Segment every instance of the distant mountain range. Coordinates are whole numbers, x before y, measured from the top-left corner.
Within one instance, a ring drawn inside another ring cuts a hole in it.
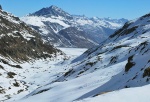
[[[67,47],[79,47],[84,48],[82,47],[88,48],[93,47],[91,46],[97,45],[105,39],[116,30],[124,25],[125,22],[127,22],[127,19],[118,19],[104,18],[92,17],[94,18],[89,18],[85,16],[77,15],[72,15],[55,6],[49,6],[51,7],[44,8],[34,13],[28,15],[24,17],[21,17],[22,22],[23,21],[40,33],[44,42],[48,43],[52,43],[54,46]]]

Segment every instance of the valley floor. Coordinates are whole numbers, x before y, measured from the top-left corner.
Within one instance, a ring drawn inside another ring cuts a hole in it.
[[[53,83],[58,77],[63,75],[68,69],[70,67],[66,67],[66,64],[71,63],[69,62],[72,58],[73,59],[80,55],[85,51],[88,49],[72,48],[60,48],[58,49],[62,50],[66,55],[65,59],[63,56],[58,56],[57,59],[38,60],[34,62],[27,62],[20,65],[23,68],[21,69],[14,69],[10,68],[10,66],[3,65],[4,67],[8,67],[6,70],[8,69],[9,70],[16,73],[18,75],[14,76],[14,79],[17,79],[19,84],[21,85],[22,83],[26,84],[21,86],[23,87],[22,90],[24,87],[24,91],[26,88],[26,91],[18,93],[17,91],[21,90],[21,88],[19,89],[18,87],[10,86],[11,88],[11,90],[7,90],[7,91],[4,95],[0,95],[0,102],[6,100],[4,101],[12,102],[12,101],[16,102],[16,100],[20,99],[27,95],[36,89],[40,87],[42,87],[48,84]],[[4,79],[0,78],[3,80],[6,80],[0,84],[5,84],[4,86],[8,87],[11,82],[15,80],[8,78]],[[9,95],[10,99],[8,101],[7,98],[9,97],[5,97]],[[9,81],[9,83],[6,82]],[[13,94],[15,95],[12,95]]]
[[[127,63],[124,61],[119,64],[108,67],[110,68],[105,69],[101,69],[94,72],[91,71],[89,74],[74,75],[70,77],[63,79],[63,75],[69,71],[72,67],[77,66],[75,65],[79,63],[71,64],[72,60],[83,53],[87,49],[69,48],[58,48],[60,49],[67,54],[66,58],[62,57],[58,57],[57,60],[38,60],[34,62],[26,63],[21,64],[22,68],[20,71],[18,70],[15,72],[20,76],[15,76],[17,80],[21,80],[26,83],[27,87],[27,90],[18,94],[11,95],[10,99],[6,100],[6,102],[130,102],[148,102],[149,99],[147,97],[150,93],[150,92],[146,90],[149,89],[150,85],[145,86],[137,88],[129,88],[117,91],[111,92],[107,92],[104,94],[98,94],[94,96],[90,96],[92,92],[98,93],[98,91],[102,89],[100,89],[105,83],[109,82],[112,77],[113,76],[119,73],[123,70],[123,66]],[[8,93],[6,94],[19,90],[15,87],[10,87],[14,90],[8,91]],[[5,100],[3,96],[1,96],[0,100],[3,102],[1,99]]]

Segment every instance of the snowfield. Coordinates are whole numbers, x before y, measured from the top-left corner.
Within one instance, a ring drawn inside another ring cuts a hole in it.
[[[147,90],[150,89],[150,85],[145,85],[147,86],[138,87],[134,88],[124,89],[112,92],[110,92],[97,96],[92,98],[88,98],[83,100],[77,101],[72,101],[75,102],[149,102],[150,98],[149,97],[150,92]]]

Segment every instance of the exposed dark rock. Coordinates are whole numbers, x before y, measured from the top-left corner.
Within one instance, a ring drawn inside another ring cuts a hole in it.
[[[132,63],[133,57],[135,55],[131,56],[128,58],[128,62],[125,67],[125,72],[128,72],[135,64],[133,61]]]
[[[20,85],[15,79],[15,83],[12,84],[16,87],[19,87]]]
[[[10,78],[15,78],[13,77],[17,74],[13,72],[9,72],[7,74],[9,79]]]
[[[5,57],[10,57],[15,60],[19,62],[20,61],[27,61],[31,58],[43,58],[50,57],[49,54],[51,54],[59,52],[59,50],[55,49],[52,45],[44,44],[41,39],[39,34],[24,23],[20,21],[18,17],[13,17],[15,16],[10,15],[6,12],[4,11],[0,11],[0,13],[3,15],[0,15],[0,23],[4,25],[2,27],[0,24],[0,34],[1,38],[0,41],[0,46],[1,50],[0,51],[0,55],[4,56]],[[9,16],[12,20],[6,18],[6,16]],[[12,66],[14,67],[21,68],[20,66]],[[48,54],[44,54],[45,51]],[[4,60],[3,63],[5,63]],[[19,23],[14,23],[17,22]]]
[[[29,15],[40,16],[47,16],[45,17],[52,16],[57,16],[55,17],[61,16],[65,17],[67,19],[71,19],[69,20],[73,19],[70,14],[69,14],[61,9],[53,5],[51,6],[46,8],[42,8],[42,9],[32,14]]]
[[[147,76],[150,77],[150,67],[149,67],[145,69],[143,74],[143,78]]]

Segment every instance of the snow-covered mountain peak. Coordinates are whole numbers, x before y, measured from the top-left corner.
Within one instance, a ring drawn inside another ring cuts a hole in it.
[[[63,17],[66,19],[72,19],[71,15],[68,13],[64,11],[60,8],[56,6],[52,5],[52,6],[40,9],[40,10],[35,12],[35,13],[30,14],[30,16],[38,16],[51,17],[60,17],[58,16]]]
[[[59,12],[65,12],[65,11],[58,7],[54,5],[53,5],[48,8],[52,11]]]
[[[59,11],[57,10],[62,11],[62,9],[54,5],[51,5],[49,8],[53,9]]]

